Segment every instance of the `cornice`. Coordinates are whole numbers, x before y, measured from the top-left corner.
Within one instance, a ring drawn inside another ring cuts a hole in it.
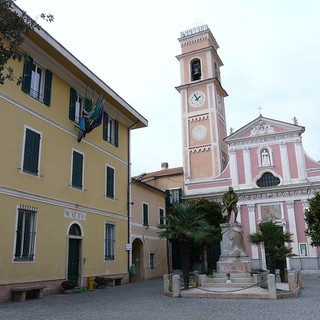
[[[279,134],[273,135],[263,137],[262,136],[256,137],[252,137],[244,138],[240,140],[232,142],[229,142],[229,146],[232,147],[244,147],[247,145],[253,145],[257,144],[274,142],[278,142],[282,140],[293,140],[296,142],[300,138],[299,134],[293,133],[295,134],[287,134],[289,133]]]

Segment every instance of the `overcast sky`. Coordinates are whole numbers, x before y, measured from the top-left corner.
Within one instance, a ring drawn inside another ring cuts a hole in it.
[[[320,159],[319,125],[320,115],[320,36],[320,1],[316,0],[166,0],[159,1],[145,0],[93,0],[89,1],[69,0],[16,0],[17,5],[34,18],[42,12],[55,14],[55,22],[42,24],[51,35],[149,121],[149,127],[132,131],[132,175],[159,170],[162,162],[168,162],[170,167],[182,166],[182,153],[180,111],[180,96],[175,87],[180,85],[180,75],[179,64],[176,58],[181,52],[178,40],[181,31],[203,24],[208,24],[220,47],[218,53],[224,64],[221,70],[222,85],[229,95],[225,100],[228,134],[231,127],[237,130],[260,115],[259,105],[263,116],[291,123],[294,116],[300,125],[305,126],[306,131],[303,135],[303,144],[307,154],[316,160]]]

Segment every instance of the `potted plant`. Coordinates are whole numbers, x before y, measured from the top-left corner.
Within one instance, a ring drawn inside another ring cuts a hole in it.
[[[105,287],[107,283],[107,279],[103,277],[99,276],[96,276],[94,279],[94,281],[97,285],[98,288],[103,287]]]
[[[71,291],[76,287],[76,283],[74,281],[70,280],[64,280],[65,281],[62,281],[61,285],[62,287],[65,291],[65,293],[73,292]]]

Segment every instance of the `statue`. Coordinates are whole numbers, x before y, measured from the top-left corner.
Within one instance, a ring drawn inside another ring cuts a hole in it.
[[[231,186],[229,186],[228,190],[229,191],[225,193],[223,197],[223,207],[222,212],[224,213],[226,209],[227,211],[228,224],[230,221],[231,213],[233,210],[234,214],[234,223],[237,223],[237,218],[238,212],[237,207],[238,195],[236,194]]]

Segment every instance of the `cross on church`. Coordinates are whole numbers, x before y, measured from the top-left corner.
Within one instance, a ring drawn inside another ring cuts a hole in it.
[[[260,106],[256,109],[258,109],[260,113],[260,116],[262,116],[262,112],[261,111],[263,108],[259,105]]]

